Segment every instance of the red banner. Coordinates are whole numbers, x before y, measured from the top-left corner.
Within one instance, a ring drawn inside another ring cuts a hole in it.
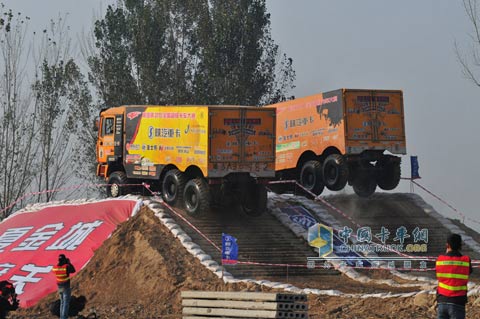
[[[140,207],[141,201],[125,199],[110,199],[93,203],[77,204],[63,204],[59,206],[47,207],[37,211],[16,213],[0,223],[0,280],[9,280],[14,284],[21,307],[29,307],[35,305],[41,298],[57,290],[55,277],[51,270],[58,260],[58,254],[65,254],[79,272],[94,255],[94,251],[109,237],[119,224],[125,221],[136,213]]]

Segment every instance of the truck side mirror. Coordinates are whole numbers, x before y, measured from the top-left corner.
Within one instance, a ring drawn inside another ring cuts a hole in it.
[[[94,121],[94,125],[93,129],[96,133],[99,129],[100,118],[96,118]]]

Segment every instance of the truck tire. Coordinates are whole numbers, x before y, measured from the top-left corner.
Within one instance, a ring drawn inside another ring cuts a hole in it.
[[[375,177],[372,173],[371,175],[368,170],[361,170],[357,172],[357,175],[352,184],[353,189],[356,194],[360,197],[366,198],[370,196],[375,192],[377,185]]]
[[[322,171],[324,184],[329,190],[336,191],[343,189],[347,183],[349,173],[348,166],[343,156],[339,154],[332,154],[327,157],[323,163]]]
[[[301,170],[300,177],[300,184],[308,190],[316,195],[320,195],[323,191],[325,186],[323,181],[322,172],[322,166],[320,162],[313,160],[305,162]]]
[[[177,169],[170,169],[165,175],[162,182],[162,197],[165,202],[170,205],[173,205],[177,203],[181,203],[182,201],[186,178],[185,178],[184,174]]]
[[[125,173],[121,171],[116,171],[112,173],[111,173],[109,177],[107,189],[107,195],[110,197],[117,197],[128,194],[129,192],[129,187],[125,185],[129,184],[128,183],[128,179]]]
[[[392,190],[397,187],[400,181],[401,177],[401,172],[400,161],[388,161],[388,159],[383,159],[378,161],[377,165],[377,175],[376,179],[379,187],[384,190]]]
[[[247,191],[241,204],[242,209],[247,216],[253,217],[257,217],[261,215],[266,211],[267,205],[267,192],[266,187],[262,184],[250,184]]]
[[[210,206],[210,197],[208,185],[206,183],[203,178],[195,178],[197,179],[192,179],[187,182],[184,189],[183,197],[186,211],[191,216],[197,216],[209,210]]]

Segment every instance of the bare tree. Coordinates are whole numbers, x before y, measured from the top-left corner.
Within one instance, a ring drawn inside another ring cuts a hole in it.
[[[77,172],[78,177],[86,181],[93,183],[104,184],[104,179],[96,176],[97,163],[96,158],[96,144],[98,132],[94,128],[95,124],[98,119],[100,111],[106,107],[103,98],[97,94],[95,88],[98,84],[95,79],[89,75],[88,79],[89,83],[89,105],[86,103],[78,103],[85,106],[81,108],[82,115],[81,118],[82,124],[77,135],[83,147],[78,153],[78,158],[83,164]],[[95,43],[95,22],[101,18],[101,11],[93,14],[90,28],[82,31],[78,38],[80,53],[79,65],[82,71],[88,74],[90,69],[89,64],[90,57],[95,55],[97,51]],[[85,188],[85,194],[87,197],[93,195],[99,196],[99,189]]]
[[[79,131],[85,128],[83,117],[89,118],[88,112],[91,101],[88,85],[73,58],[71,47],[71,39],[68,33],[68,27],[64,18],[60,17],[55,21],[51,21],[49,28],[45,30],[39,56],[40,62],[37,78],[33,86],[37,108],[37,120],[40,129],[36,137],[39,148],[37,155],[39,171],[35,179],[35,186],[39,193],[37,197],[37,201],[51,201],[57,197],[58,192],[41,192],[45,190],[52,190],[67,186],[72,186],[83,163],[79,160],[79,149],[83,147],[83,137],[78,136]]]
[[[83,164],[79,159],[85,152],[84,148],[91,147],[86,141],[85,133],[91,130],[91,97],[88,85],[73,58],[70,39],[65,19],[60,18],[43,31],[40,45],[36,46],[34,41],[38,34],[28,34],[28,23],[29,18],[5,9],[4,5],[0,3],[0,197],[0,219],[6,217],[18,206],[27,202],[49,201],[59,197],[66,198],[69,193],[60,193],[50,191],[77,183],[78,172],[82,170]],[[33,192],[38,193],[36,197],[27,196]]]
[[[34,162],[35,152],[34,138],[36,126],[35,113],[27,70],[31,50],[26,44],[26,37],[28,17],[24,17],[19,14],[15,14],[10,10],[6,10],[1,4],[0,11],[0,125],[0,218],[8,216],[15,207],[14,202],[23,195],[30,185],[36,170]]]
[[[463,72],[467,79],[471,80],[475,85],[480,86],[480,13],[479,0],[463,0],[463,5],[472,29],[472,31],[469,35],[471,41],[471,45],[468,54],[463,53],[459,47],[457,42],[455,42],[455,49],[458,60],[461,65]]]

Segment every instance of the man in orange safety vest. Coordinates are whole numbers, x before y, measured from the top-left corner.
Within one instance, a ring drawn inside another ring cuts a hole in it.
[[[76,271],[74,267],[69,260],[64,254],[60,254],[57,265],[53,267],[53,271],[56,277],[57,284],[60,297],[60,319],[67,319],[68,317],[71,295],[70,278],[70,274]]]
[[[437,295],[437,319],[465,319],[465,306],[467,302],[467,285],[469,277],[472,271],[471,261],[468,256],[463,256],[460,252],[462,244],[462,239],[460,235],[456,234],[452,234],[447,238],[446,249],[446,253],[438,257],[436,261],[436,275],[438,280]]]

